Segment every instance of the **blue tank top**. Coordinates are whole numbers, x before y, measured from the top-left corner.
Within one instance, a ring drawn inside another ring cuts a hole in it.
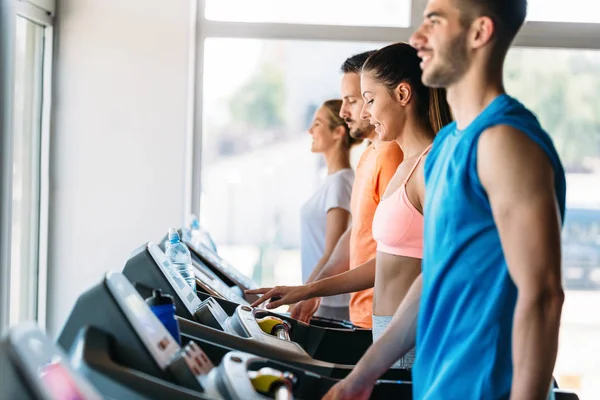
[[[512,325],[518,290],[509,275],[488,198],[479,180],[476,165],[478,139],[483,131],[494,125],[509,125],[525,133],[544,150],[554,167],[556,192],[561,218],[564,218],[566,186],[564,171],[550,137],[542,130],[536,117],[516,100],[507,95],[500,95],[465,129],[459,130],[454,122],[440,131],[435,140],[425,165],[426,192],[424,234],[424,248],[422,268],[423,288],[418,320],[417,341],[417,358],[413,368],[414,399],[509,399],[512,380]]]

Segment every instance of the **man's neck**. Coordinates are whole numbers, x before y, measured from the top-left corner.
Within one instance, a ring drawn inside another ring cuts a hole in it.
[[[503,85],[502,74],[501,70],[493,74],[487,74],[480,70],[472,68],[461,80],[447,88],[447,99],[457,124],[457,129],[464,129],[469,126],[482,111],[498,96],[505,93]]]

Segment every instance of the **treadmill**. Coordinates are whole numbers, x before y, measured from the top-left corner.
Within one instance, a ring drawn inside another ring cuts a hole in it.
[[[74,371],[64,353],[33,323],[25,323],[11,330],[6,337],[0,343],[0,397],[5,400],[100,400],[107,397],[102,397],[88,381]]]
[[[181,347],[156,317],[126,277],[120,273],[108,273],[101,283],[93,287],[79,297],[58,338],[58,343],[69,352],[72,364],[93,383],[104,396],[132,399],[201,399],[260,400],[272,398],[281,399],[310,399],[321,398],[337,381],[295,367],[239,351],[232,351],[228,347],[201,338],[197,340],[183,332]],[[380,382],[376,385],[372,398],[379,399],[395,398],[400,399],[411,399],[411,383]],[[126,396],[115,392],[114,386],[126,386],[131,390]]]
[[[238,296],[244,297],[247,301],[252,302],[259,298],[255,295],[245,295],[243,291],[260,287],[253,280],[240,272],[233,266],[217,254],[215,247],[209,245],[212,241],[205,231],[205,236],[209,237],[210,243],[206,240],[196,245],[191,242],[190,235],[186,233],[186,229],[181,229],[181,239],[188,247],[195,265],[200,264],[209,269],[221,280],[228,286],[233,289]],[[356,326],[349,321],[344,321],[323,317],[313,317],[309,324],[329,328],[365,329]],[[165,239],[163,239],[161,248],[164,248]]]
[[[312,370],[319,374],[336,378],[342,378],[347,375],[372,343],[371,330],[337,329],[308,325],[284,315],[261,309],[251,307],[247,304],[237,304],[216,297],[212,297],[199,291],[195,293],[182,279],[178,273],[176,278],[169,273],[170,263],[160,248],[154,243],[150,242],[136,250],[123,269],[123,273],[143,297],[150,297],[153,289],[161,289],[163,293],[173,296],[182,331],[197,337],[205,337],[225,344],[239,350],[275,359],[282,362],[293,363],[301,368]],[[387,372],[385,379],[410,381],[411,374],[409,370],[394,369]]]

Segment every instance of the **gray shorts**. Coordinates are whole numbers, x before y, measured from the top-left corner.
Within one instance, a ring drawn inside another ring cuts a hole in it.
[[[330,318],[342,321],[349,321],[349,307],[336,307],[326,306],[320,305],[315,314],[315,316],[320,317]]]
[[[392,320],[393,316],[380,316],[372,315],[372,327],[373,343],[382,336],[385,330]],[[413,348],[392,366],[392,368],[411,369],[414,363],[415,359],[415,349]]]

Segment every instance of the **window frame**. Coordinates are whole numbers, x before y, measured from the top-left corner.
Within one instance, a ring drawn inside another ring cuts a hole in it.
[[[0,35],[4,40],[0,41],[0,86],[2,90],[2,101],[0,105],[1,122],[0,127],[1,158],[0,169],[0,334],[8,328],[10,321],[10,290],[12,227],[13,146],[14,142],[13,119],[15,42],[16,17],[24,18],[43,27],[44,38],[42,64],[41,111],[41,125],[39,143],[40,147],[39,206],[39,228],[37,233],[38,239],[38,269],[33,278],[37,280],[37,297],[24,306],[28,311],[27,319],[36,320],[41,327],[45,328],[46,323],[48,217],[50,125],[54,28],[55,0],[16,0],[2,3],[0,11]]]
[[[185,199],[183,221],[191,214],[200,215],[203,112],[203,82],[202,78],[204,71],[204,42],[206,38],[272,39],[289,40],[345,41],[368,42],[387,42],[408,41],[412,33],[421,23],[427,0],[411,0],[409,27],[381,27],[276,23],[231,22],[206,20],[205,16],[206,0],[191,0],[191,28],[189,56],[188,118],[186,132],[187,151],[186,158]],[[558,48],[600,50],[600,23],[582,23],[527,21],[515,40],[514,47],[545,48]]]

